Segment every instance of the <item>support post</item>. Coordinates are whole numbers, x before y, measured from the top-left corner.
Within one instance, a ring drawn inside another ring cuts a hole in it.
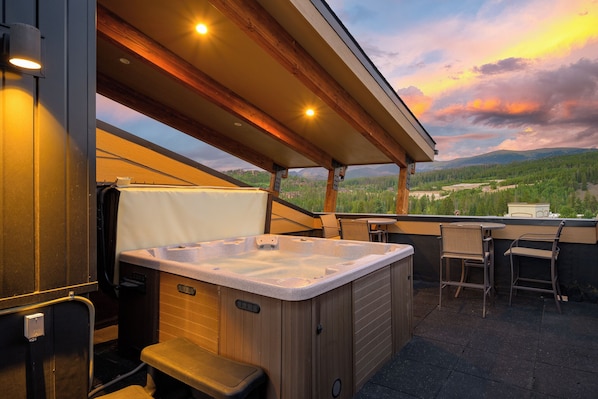
[[[326,193],[324,207],[324,212],[335,212],[336,208],[338,189],[339,183],[344,180],[345,175],[347,167],[338,163],[335,161],[333,161],[334,169],[329,170],[326,189]]]
[[[287,169],[277,165],[274,165],[275,173],[271,173],[270,187],[270,191],[273,196],[278,197],[280,192],[281,180],[288,177],[288,171]]]
[[[396,204],[396,214],[408,214],[409,208],[409,201],[410,179],[411,175],[415,173],[415,164],[409,158],[409,163],[407,167],[403,168],[400,168],[397,197]]]

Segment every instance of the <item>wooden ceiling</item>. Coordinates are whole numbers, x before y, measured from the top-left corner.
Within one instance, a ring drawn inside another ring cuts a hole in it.
[[[97,21],[97,89],[99,93],[270,172],[289,168],[322,167],[330,170],[337,166],[394,163],[402,167],[413,162],[433,161],[435,143],[323,2],[316,0],[193,0],[98,0]],[[199,22],[207,24],[208,33],[200,36],[194,29]],[[309,106],[317,113],[311,119],[304,115]]]

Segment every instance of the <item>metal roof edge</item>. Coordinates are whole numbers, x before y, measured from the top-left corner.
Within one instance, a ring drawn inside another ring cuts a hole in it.
[[[312,4],[355,56],[372,77],[398,108],[411,123],[414,127],[431,147],[434,148],[436,143],[429,133],[400,97],[387,80],[371,60],[342,22],[325,1],[321,0],[309,0]]]

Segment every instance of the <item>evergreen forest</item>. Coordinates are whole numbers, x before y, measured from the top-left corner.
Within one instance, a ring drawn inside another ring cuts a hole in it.
[[[550,157],[536,160],[497,165],[483,165],[415,173],[411,176],[409,214],[436,215],[453,215],[458,211],[460,215],[479,216],[503,216],[508,213],[508,202],[549,203],[551,212],[565,218],[596,218],[598,214],[598,151],[589,151],[580,154]],[[398,176],[348,178],[339,184],[336,212],[391,214],[395,213]],[[312,212],[323,212],[326,182],[290,174],[281,183],[280,198]],[[255,187],[268,188],[271,174],[264,172],[234,170],[225,173]]]

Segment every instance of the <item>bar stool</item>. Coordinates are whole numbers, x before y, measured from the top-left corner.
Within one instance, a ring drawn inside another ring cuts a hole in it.
[[[554,297],[558,312],[561,313],[560,303],[561,295],[560,288],[558,282],[557,261],[560,250],[558,245],[562,231],[566,222],[562,220],[554,234],[541,234],[527,233],[522,235],[512,242],[509,248],[503,255],[510,257],[511,272],[509,305],[511,305],[513,291],[522,290],[545,293],[551,293]],[[548,279],[544,279],[532,277],[520,277],[521,262],[521,258],[548,260],[550,268],[550,275]],[[546,243],[551,243],[549,250]]]

